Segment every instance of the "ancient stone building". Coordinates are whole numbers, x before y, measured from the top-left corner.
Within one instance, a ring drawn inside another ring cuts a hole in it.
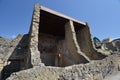
[[[43,63],[47,66],[67,66],[75,64],[86,63],[90,61],[91,60],[96,60],[104,58],[105,56],[95,50],[92,42],[90,30],[88,24],[74,19],[59,13],[45,7],[36,4],[33,12],[33,15],[30,29],[29,34],[30,41],[29,42],[29,51],[31,64],[32,66],[39,65],[39,63]]]
[[[45,79],[48,80],[54,80],[58,79],[58,76],[65,74],[64,77],[69,76],[68,73],[70,73],[72,77],[73,73],[71,72],[76,72],[76,73],[79,77],[78,79],[82,80],[84,76],[84,78],[90,77],[88,76],[92,74],[92,78],[90,78],[89,79],[89,80],[93,80],[91,79],[94,78],[94,80],[98,78],[96,77],[106,76],[108,72],[113,70],[116,66],[116,58],[114,57],[108,58],[104,58],[107,56],[101,52],[95,49],[91,36],[91,34],[88,23],[83,22],[79,21],[67,16],[42,6],[38,4],[36,4],[34,8],[30,29],[28,33],[28,34],[19,37],[14,40],[11,41],[9,47],[8,52],[9,54],[5,57],[4,61],[5,63],[3,68],[2,73],[3,80],[10,76],[12,73],[17,72],[16,75],[19,75],[24,77],[24,72],[27,76],[27,74],[32,77],[33,80],[34,79],[34,75],[36,76],[39,72],[39,75],[36,80],[44,79],[44,74],[49,74],[48,75],[47,77],[51,77],[51,79]],[[16,80],[16,76],[13,75],[13,79],[12,80]],[[31,75],[29,70],[34,73],[33,76]],[[40,69],[43,64],[46,65],[41,69],[43,70]],[[100,61],[96,61],[94,60],[102,60]],[[20,70],[25,70],[26,72],[22,71]],[[52,75],[51,74],[51,73],[56,73]],[[10,78],[7,80],[11,80],[12,79]],[[48,67],[50,66],[55,66],[53,67]],[[82,74],[87,74],[86,76]],[[41,75],[43,76],[41,78],[40,74]],[[23,78],[19,79],[18,80],[23,80],[21,79]],[[36,68],[36,67],[36,66],[40,68]],[[20,73],[17,71],[21,71]],[[50,76],[54,76],[53,78]],[[15,43],[14,45],[12,44]],[[25,69],[30,69],[28,70]],[[9,73],[6,72],[11,72]],[[88,79],[87,79],[84,80],[88,80]],[[29,76],[28,79],[29,80]]]

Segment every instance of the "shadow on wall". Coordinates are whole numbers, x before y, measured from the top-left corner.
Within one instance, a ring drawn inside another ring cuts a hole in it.
[[[28,66],[28,61],[30,60],[26,60],[29,58],[27,57],[31,55],[29,54],[28,53],[28,35],[29,34],[23,35],[20,41],[19,38],[22,36],[19,36],[14,40],[18,42],[15,42],[18,43],[16,47],[15,43],[14,41],[13,44],[15,45],[11,45],[10,48],[14,49],[12,53],[11,54],[10,56],[8,53],[9,57],[7,60],[7,62],[6,67],[5,65],[2,71],[2,80],[4,80],[10,76],[13,72],[18,72],[18,71],[26,69],[30,67],[30,63]]]

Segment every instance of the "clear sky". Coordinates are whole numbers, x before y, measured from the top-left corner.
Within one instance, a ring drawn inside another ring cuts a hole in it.
[[[8,38],[12,38],[18,35],[19,34],[23,34],[28,33],[31,21],[33,9],[35,3],[38,3],[44,6],[54,10],[71,17],[81,21],[83,22],[87,22],[89,23],[93,38],[95,36],[101,39],[101,40],[108,37],[112,38],[116,38],[120,37],[120,0],[0,0],[0,36],[2,36]]]

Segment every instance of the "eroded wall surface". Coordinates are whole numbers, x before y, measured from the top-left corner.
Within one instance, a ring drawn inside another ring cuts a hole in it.
[[[29,33],[30,37],[29,35],[29,50],[28,54],[29,52],[28,60],[31,60],[29,61],[28,62],[29,64],[30,62],[32,66],[36,66],[39,65],[40,61],[41,62],[40,58],[40,54],[38,50],[38,40],[39,28],[40,14],[40,6],[36,5],[35,6],[33,13],[31,25]]]
[[[114,55],[109,55],[111,56],[104,58],[106,59],[95,61],[91,61],[90,63],[84,64],[75,65],[62,68],[58,67],[52,67],[38,66],[31,69],[30,69],[23,71],[18,72],[12,75],[6,80],[56,80],[60,79],[65,80],[73,80],[71,79],[76,80],[102,80],[107,76],[113,73],[114,72],[115,72],[120,70],[120,54],[116,54]]]
[[[85,26],[83,26],[83,27],[79,25],[78,26],[74,25],[76,29],[76,27],[80,27],[82,28],[80,28],[77,30],[76,30],[75,34],[76,32],[76,38],[81,51],[82,52],[88,57],[89,57],[90,60],[96,60],[105,58],[105,55],[101,54],[102,52],[101,53],[96,50],[93,45],[94,45],[92,39],[92,35],[90,31],[90,29],[88,24],[87,22]]]
[[[40,33],[39,37],[38,48],[39,52],[40,50],[40,56],[42,63],[43,63],[47,66],[55,66],[55,57],[57,57],[57,45],[58,39],[57,41],[57,36],[55,36],[43,33]]]
[[[76,37],[76,34],[74,28],[73,21],[68,21],[70,22],[66,23],[65,28],[65,38],[66,46],[68,50],[70,55],[73,55],[69,58],[75,63],[73,64],[85,63],[91,60],[88,59],[90,58],[85,55],[83,55],[85,54],[81,52],[80,47],[78,44]]]

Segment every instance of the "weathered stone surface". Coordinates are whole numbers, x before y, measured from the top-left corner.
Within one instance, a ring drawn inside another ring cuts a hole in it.
[[[32,66],[38,66],[41,61],[40,58],[40,52],[38,50],[38,40],[39,28],[40,14],[40,6],[37,4],[36,4],[34,9],[32,21],[30,30],[29,35],[30,33],[29,40],[30,38],[29,47],[29,56],[30,54],[29,58],[31,62],[30,62]]]
[[[78,63],[76,62],[80,63],[81,62],[82,63],[90,61],[90,59],[85,55],[83,55],[85,54],[80,51],[80,46],[78,44],[76,37],[76,35],[73,22],[72,21],[68,21],[70,22],[66,23],[65,28],[65,36],[66,44],[67,46],[65,47],[67,47],[69,52],[70,52],[72,56],[71,59],[73,59],[74,63]]]
[[[0,41],[0,55],[3,55],[1,56],[0,57],[2,59],[4,60],[2,61],[7,61],[9,59],[13,52],[15,53],[13,57],[11,58],[15,57],[16,52],[15,49],[20,49],[21,47],[19,46],[25,46],[26,43],[19,43],[23,37],[24,36],[19,34],[15,39],[10,39],[12,40],[1,38]],[[27,39],[27,35],[23,35],[26,36]],[[19,45],[18,46],[18,44],[19,44]],[[23,50],[23,52],[24,52],[24,51]],[[23,55],[23,54],[22,53],[22,55]],[[20,56],[19,55],[19,57],[20,57]]]
[[[28,37],[28,34],[24,35],[19,35],[14,39],[9,40],[5,39],[3,40],[2,38],[0,41],[0,45],[1,43],[0,49],[3,51],[0,51],[0,55],[3,55],[1,56],[0,56],[1,62],[2,60],[1,66],[2,70],[1,68],[2,77],[6,78],[8,76],[12,73],[17,71],[25,69],[27,68],[26,65],[27,67],[26,61],[28,50],[28,39],[27,41]],[[19,70],[18,69],[19,67]]]
[[[45,66],[41,67],[36,67],[26,70],[15,73],[11,75],[12,76],[7,79],[8,80],[56,80],[60,79],[65,80],[103,80],[106,76],[118,71],[118,67],[119,61],[118,63],[118,58],[120,58],[118,55],[120,54],[115,54],[117,55],[111,55],[108,57],[102,60],[94,61],[91,62],[86,64],[82,64],[70,66],[61,68],[59,67],[43,67]],[[28,76],[30,77],[27,77]]]

